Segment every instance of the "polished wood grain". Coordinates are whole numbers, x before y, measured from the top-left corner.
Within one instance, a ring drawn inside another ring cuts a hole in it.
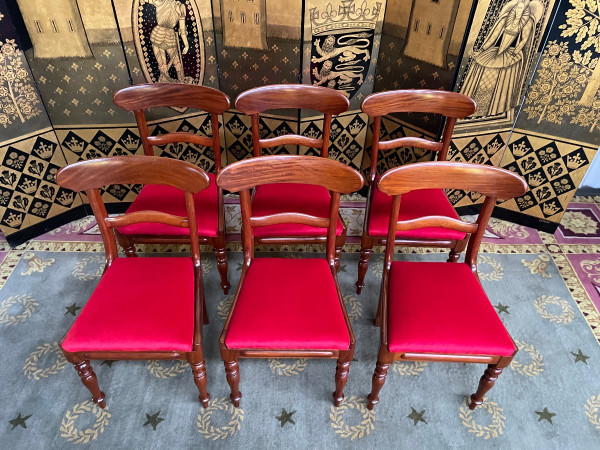
[[[483,396],[493,385],[503,368],[509,365],[517,351],[517,346],[512,356],[459,354],[412,352],[390,352],[388,344],[388,308],[390,272],[393,258],[394,239],[399,225],[409,223],[411,227],[418,222],[424,227],[432,225],[454,229],[460,228],[460,223],[464,224],[463,231],[471,233],[465,260],[477,278],[477,254],[487,225],[497,198],[507,199],[522,195],[529,189],[523,178],[509,171],[481,165],[449,162],[416,163],[387,171],[379,180],[381,190],[385,193],[393,196],[389,219],[388,233],[383,268],[381,289],[376,321],[376,325],[381,327],[380,344],[376,366],[373,376],[371,393],[367,396],[368,408],[372,409],[379,401],[379,393],[384,384],[390,364],[396,360],[477,363],[489,364],[475,394],[471,395],[470,410],[483,403]],[[451,221],[433,220],[427,216],[419,221],[397,221],[402,195],[413,190],[428,188],[431,184],[441,189],[458,189],[478,192],[486,196],[480,213],[475,224],[455,220]],[[460,286],[449,285],[447,289],[460,289]]]
[[[359,190],[364,182],[363,177],[355,170],[334,160],[306,156],[284,155],[275,155],[258,158],[245,159],[230,165],[223,169],[217,177],[217,184],[224,189],[233,192],[250,189],[254,187],[266,184],[283,183],[298,183],[322,186],[327,190],[346,194]]]
[[[448,189],[462,189],[470,191],[477,191],[483,195],[505,200],[521,195],[527,191],[528,186],[523,177],[513,172],[500,168],[491,166],[458,162],[425,162],[398,167],[387,171],[378,181],[379,190],[389,195],[403,194],[412,190],[421,189],[425,186],[429,188]]]
[[[324,87],[301,84],[279,84],[259,87],[248,90],[240,94],[235,100],[235,108],[247,115],[258,114],[268,110],[281,109],[306,109],[313,110],[334,115],[338,115],[348,110],[350,101],[340,92]]]
[[[433,90],[405,89],[407,90],[396,90],[380,92],[372,94],[366,97],[362,104],[361,109],[370,116],[381,116],[392,113],[398,113],[405,112],[412,113],[417,112],[424,113],[439,114],[449,117],[461,119],[471,115],[476,111],[476,104],[474,100],[467,96],[459,93],[447,91]]]
[[[222,170],[216,181],[222,188],[235,192],[239,191],[242,217],[242,240],[244,255],[244,261],[237,290],[224,325],[219,341],[221,356],[224,362],[227,381],[231,390],[230,398],[235,407],[239,406],[242,395],[239,388],[240,379],[238,359],[243,358],[319,358],[338,359],[335,378],[336,389],[333,395],[335,405],[339,406],[344,397],[343,390],[347,380],[349,368],[354,352],[355,340],[337,279],[335,237],[341,193],[357,190],[362,186],[363,178],[357,171],[338,162],[317,157],[297,156],[266,156],[233,163]],[[254,241],[253,231],[254,227],[283,223],[290,223],[291,221],[326,227],[326,258],[335,284],[338,299],[350,337],[350,345],[348,350],[327,349],[263,349],[229,348],[225,342],[231,318],[244,283],[247,272],[254,258]],[[295,183],[299,181],[322,186],[331,191],[331,197],[328,217],[319,218],[295,213],[274,214],[263,218],[252,217],[252,210],[250,190],[257,186],[272,183]]]
[[[194,380],[199,392],[199,400],[206,408],[210,397],[207,392],[206,374],[202,344],[202,325],[207,322],[202,275],[201,259],[193,194],[207,187],[209,183],[207,175],[199,168],[187,162],[164,158],[144,156],[132,156],[95,159],[76,163],[60,169],[56,176],[56,182],[62,187],[86,193],[98,224],[105,247],[106,256],[105,271],[118,256],[115,232],[117,227],[135,223],[152,222],[188,228],[191,242],[191,257],[193,265],[194,289],[194,332],[191,351],[159,351],[137,352],[113,351],[91,351],[69,352],[63,349],[66,359],[73,364],[83,383],[92,394],[94,402],[102,408],[106,407],[105,394],[100,390],[96,376],[89,362],[90,359],[99,360],[179,359],[186,360],[190,363]],[[163,184],[185,191],[187,217],[179,217],[158,211],[141,211],[116,217],[108,217],[99,189],[110,184]],[[102,327],[104,317],[98,317],[98,327]]]
[[[77,191],[96,189],[113,184],[167,184],[181,190],[197,193],[209,186],[209,178],[203,170],[189,163],[181,164],[182,161],[154,156],[150,157],[136,155],[94,159],[77,162],[61,169],[57,175],[57,181],[60,185],[72,190]]]
[[[215,156],[215,172],[218,173],[222,167],[222,160],[219,127],[219,116],[230,107],[229,97],[216,89],[201,86],[173,83],[157,83],[131,86],[116,92],[113,97],[115,105],[134,112],[144,152],[148,156],[154,156],[154,146],[161,146],[178,143],[187,143],[212,148]],[[145,111],[154,107],[181,107],[198,109],[210,113],[212,137],[207,137],[185,132],[173,132],[150,137]],[[223,190],[217,189],[218,227],[217,236],[198,236],[199,243],[213,245],[223,291],[226,295],[229,289],[225,231]],[[190,239],[186,236],[160,235],[123,235],[117,232],[117,238],[127,256],[136,256],[135,245],[139,243],[157,244],[172,244],[189,243]]]
[[[342,93],[319,86],[299,84],[282,84],[259,87],[244,92],[237,97],[235,104],[238,110],[251,116],[251,127],[253,147],[253,156],[258,157],[262,155],[262,149],[275,147],[283,145],[296,145],[319,149],[321,158],[327,158],[329,149],[332,116],[346,112],[349,106],[349,101]],[[259,114],[265,111],[274,109],[307,109],[319,112],[323,114],[322,134],[320,138],[311,138],[295,134],[290,134],[269,138],[260,138],[260,121]],[[318,233],[313,236],[275,236],[263,238],[255,238],[255,244],[323,244],[327,239],[322,233]],[[341,254],[347,231],[345,224],[342,220],[343,229],[341,235],[336,237],[335,251],[336,255],[336,267],[339,267]]]
[[[113,96],[114,104],[128,111],[144,110],[153,107],[180,107],[198,109],[219,115],[230,108],[229,98],[219,90],[204,86],[174,83],[154,83],[152,84],[141,84],[128,87],[117,91]]]
[[[373,136],[371,148],[371,162],[369,176],[369,185],[361,245],[361,253],[358,265],[357,294],[361,294],[373,246],[386,244],[386,238],[371,236],[369,232],[369,225],[371,210],[371,205],[374,193],[379,151],[407,147],[420,148],[434,152],[438,161],[446,161],[454,127],[457,119],[466,117],[474,113],[476,109],[476,104],[472,99],[462,94],[452,92],[432,90],[396,90],[372,94],[366,97],[361,106],[362,110],[373,119]],[[381,142],[381,122],[382,116],[393,113],[416,113],[440,114],[446,119],[440,141],[417,137],[402,137]],[[394,235],[395,245],[404,246],[447,248],[451,251],[448,258],[448,262],[457,262],[469,239],[468,235],[462,240],[439,240],[410,237],[398,239]]]

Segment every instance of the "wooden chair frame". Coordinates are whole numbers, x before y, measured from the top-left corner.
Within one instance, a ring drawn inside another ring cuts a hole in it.
[[[240,94],[235,100],[235,108],[247,115],[251,115],[251,126],[253,145],[253,157],[260,157],[263,149],[284,145],[300,145],[320,149],[320,157],[328,158],[331,124],[332,116],[341,114],[349,109],[349,101],[343,94],[328,88],[313,85],[293,84],[281,84],[271,85],[250,89]],[[323,133],[321,138],[311,138],[301,135],[291,134],[265,139],[260,139],[259,114],[272,109],[309,109],[323,113]],[[268,244],[326,244],[326,236],[283,237],[274,237],[255,238],[255,245]],[[339,219],[343,226],[342,234],[335,237],[336,267],[339,268],[341,252],[346,238],[347,228],[340,214]]]
[[[349,367],[354,355],[355,339],[337,278],[334,241],[341,193],[350,193],[359,190],[363,184],[363,178],[357,171],[336,161],[306,156],[287,156],[281,155],[248,159],[230,165],[222,171],[217,180],[221,187],[229,191],[240,193],[243,228],[242,232],[243,240],[244,261],[238,287],[219,340],[221,355],[224,362],[227,380],[231,389],[231,400],[235,406],[239,406],[241,395],[239,388],[239,358],[314,358],[337,359],[336,379],[336,390],[333,395],[335,405],[339,406],[344,397],[343,390],[347,380]],[[350,345],[348,350],[312,349],[299,350],[285,349],[258,349],[228,348],[225,342],[231,319],[249,267],[254,257],[253,227],[290,222],[327,227],[326,256],[337,291],[339,302],[350,337]],[[332,193],[328,218],[295,213],[280,213],[258,218],[252,217],[250,190],[259,185],[272,183],[304,183],[324,186]]]
[[[126,110],[134,112],[142,143],[144,154],[148,156],[154,156],[153,146],[161,146],[173,143],[188,143],[212,148],[215,156],[215,171],[217,175],[222,170],[218,116],[231,107],[229,97],[220,91],[209,87],[172,83],[156,83],[131,86],[117,91],[113,97],[114,104]],[[161,107],[184,107],[197,109],[211,113],[211,122],[212,138],[201,136],[186,132],[176,132],[150,137],[145,114],[146,108]],[[230,287],[228,280],[228,265],[226,251],[226,236],[224,212],[224,201],[223,190],[218,187],[218,228],[217,237],[202,236],[198,237],[200,244],[211,245],[214,249],[223,292],[227,294]],[[143,243],[156,244],[174,244],[189,243],[189,238],[185,236],[153,235],[124,235],[117,232],[116,235],[119,243],[123,248],[127,256],[135,256],[135,244]]]
[[[371,152],[371,160],[368,191],[363,230],[361,241],[361,253],[358,265],[357,295],[361,293],[367,271],[372,249],[375,245],[386,245],[387,237],[369,235],[369,224],[372,200],[374,194],[379,150],[399,149],[405,147],[413,147],[425,149],[436,153],[437,161],[446,161],[453,131],[457,119],[461,119],[475,113],[476,105],[472,99],[462,94],[444,91],[426,90],[398,90],[372,94],[366,97],[361,106],[363,112],[373,119],[373,134]],[[416,137],[402,137],[385,141],[380,141],[381,118],[384,114],[410,112],[439,114],[444,116],[446,120],[440,141],[433,141],[428,139]],[[449,262],[457,262],[469,239],[468,235],[462,240],[443,240],[395,238],[394,242],[396,246],[450,248]]]
[[[190,228],[191,250],[194,274],[194,330],[192,351],[148,351],[140,352],[106,351],[69,352],[62,349],[67,361],[74,365],[83,383],[92,394],[94,402],[105,408],[105,394],[100,390],[96,376],[89,361],[94,360],[148,360],[152,359],[171,360],[186,360],[190,363],[195,383],[199,391],[199,400],[206,409],[209,399],[202,342],[202,324],[208,323],[202,278],[201,257],[197,233],[195,209],[193,194],[209,186],[209,179],[203,170],[187,162],[152,156],[129,156],[121,157],[101,158],[79,162],[62,168],[56,176],[57,183],[61,186],[74,191],[84,191],[88,197],[101,233],[106,253],[104,273],[118,256],[117,243],[115,237],[117,227],[144,222],[159,223]],[[156,211],[140,211],[115,217],[108,217],[99,189],[104,186],[114,184],[139,184],[165,184],[185,191],[187,214],[186,218]]]
[[[402,166],[388,171],[379,179],[379,189],[386,194],[393,196],[389,224],[376,325],[381,327],[380,344],[377,362],[372,381],[372,389],[368,397],[368,408],[372,409],[379,400],[379,393],[384,383],[389,368],[393,361],[431,361],[477,363],[488,364],[477,390],[471,397],[470,410],[483,403],[483,397],[492,387],[504,368],[508,366],[518,350],[516,344],[513,356],[452,354],[412,353],[390,352],[388,344],[388,323],[389,277],[393,257],[394,237],[397,230],[408,230],[423,227],[438,226],[464,232],[470,234],[465,260],[479,281],[477,270],[477,256],[484,233],[497,199],[505,200],[522,195],[529,189],[523,178],[512,172],[495,167],[464,163],[444,162],[427,162]],[[432,187],[444,189],[460,189],[479,192],[486,197],[475,224],[441,216],[429,216],[406,221],[397,221],[402,194],[426,187]]]

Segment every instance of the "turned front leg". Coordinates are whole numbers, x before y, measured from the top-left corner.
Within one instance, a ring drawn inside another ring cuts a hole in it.
[[[221,281],[220,285],[225,295],[229,293],[230,284],[228,281],[228,264],[226,252],[224,245],[221,247],[215,248],[215,252],[218,270],[220,275]]]
[[[190,364],[193,373],[194,381],[198,389],[199,393],[199,400],[202,404],[204,408],[207,408],[210,398],[210,396],[207,391],[207,377],[205,367],[205,363],[203,359],[201,362],[194,364]]]
[[[378,361],[376,365],[375,371],[372,378],[372,388],[371,392],[367,397],[368,402],[367,407],[371,411],[379,401],[379,393],[382,388],[384,384],[386,379],[387,373],[391,364]]]
[[[347,382],[350,364],[350,361],[345,361],[338,359],[337,364],[335,378],[336,385],[336,389],[333,395],[334,400],[334,404],[337,408],[340,405],[344,398],[343,390]]]
[[[92,366],[90,364],[89,360],[85,360],[79,363],[73,364],[82,382],[91,393],[93,397],[93,402],[98,404],[102,408],[106,408],[105,398],[105,394],[100,390],[96,375],[93,370]]]
[[[369,260],[372,252],[372,248],[362,248],[360,258],[358,265],[358,278],[356,284],[357,289],[355,293],[360,294],[364,285],[364,281],[368,268]]]
[[[476,392],[470,396],[471,400],[469,407],[472,410],[483,403],[483,398],[486,393],[493,387],[495,382],[500,374],[502,373],[503,369],[496,366],[498,365],[493,365],[489,364],[480,380],[478,388]]]
[[[230,400],[235,407],[239,407],[240,401],[242,395],[239,389],[240,376],[238,362],[234,360],[232,361],[224,361],[224,363],[226,374],[226,378],[231,390]]]

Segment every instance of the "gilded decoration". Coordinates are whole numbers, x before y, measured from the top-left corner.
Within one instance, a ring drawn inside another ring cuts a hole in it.
[[[23,123],[32,118],[42,113],[42,106],[32,79],[26,67],[22,54],[18,49],[14,39],[6,39],[3,43],[0,39],[0,125],[5,128],[9,125],[16,121]]]

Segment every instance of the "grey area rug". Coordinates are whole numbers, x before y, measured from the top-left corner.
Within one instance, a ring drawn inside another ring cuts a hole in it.
[[[354,294],[357,254],[344,254],[339,278],[358,342],[345,393],[347,398],[339,409],[332,406],[335,366],[334,360],[240,360],[242,401],[240,410],[232,407],[217,342],[231,298],[222,294],[213,254],[204,254],[205,286],[211,324],[205,327],[204,343],[211,398],[210,409],[202,410],[187,362],[92,362],[103,391],[107,394],[108,409],[101,410],[90,402],[90,396],[72,367],[64,359],[56,346],[97,284],[103,261],[103,253],[34,251],[22,254],[0,293],[0,338],[2,353],[0,369],[0,447],[5,448],[67,448],[72,446],[114,448],[205,448],[346,448],[350,447],[439,448],[598,448],[600,444],[600,348],[551,260],[543,270],[531,270],[542,262],[537,254],[481,254],[480,271],[484,287],[521,350],[510,367],[504,371],[482,407],[471,413],[464,401],[474,391],[485,366],[447,363],[395,363],[382,390],[380,403],[372,413],[365,408],[378,347],[379,331],[373,326],[382,268],[382,255],[373,255],[362,296]],[[230,280],[234,288],[240,273],[241,254],[230,252]],[[398,255],[403,259],[443,260],[443,255]],[[464,327],[476,318],[464,316]]]

